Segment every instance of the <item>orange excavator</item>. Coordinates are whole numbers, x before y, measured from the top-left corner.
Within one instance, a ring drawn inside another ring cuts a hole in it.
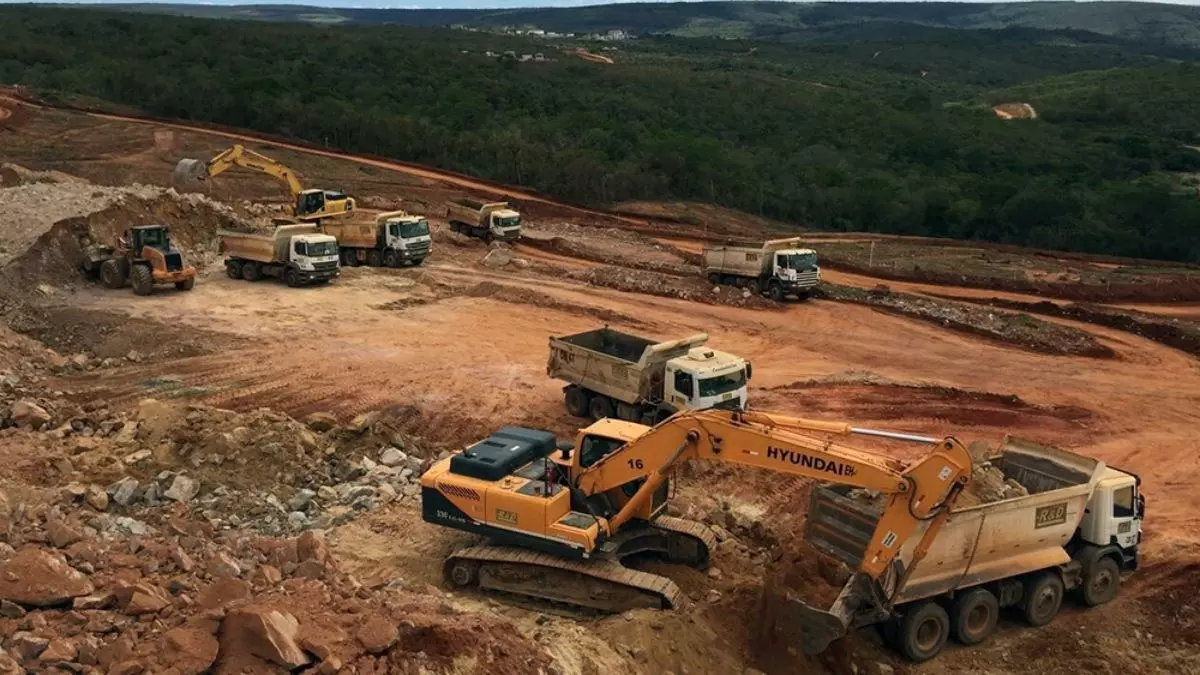
[[[424,520],[485,536],[489,543],[456,551],[444,562],[446,579],[455,586],[470,587],[602,613],[622,612],[632,608],[673,608],[682,601],[682,593],[670,578],[624,567],[622,560],[636,554],[656,554],[669,561],[704,568],[717,541],[703,524],[667,516],[670,473],[691,459],[724,462],[870,490],[882,495],[886,503],[855,575],[838,600],[843,605],[862,605],[853,596],[864,595],[871,606],[888,607],[887,591],[924,556],[956,498],[971,477],[972,461],[965,446],[953,438],[938,439],[756,412],[707,410],[680,412],[654,427],[604,418],[581,430],[574,444],[559,445],[550,432],[507,426],[460,452],[434,464],[421,478]],[[912,465],[822,437],[817,434],[878,436],[928,445],[929,455]],[[804,620],[817,643],[846,633],[848,614],[812,608]]]

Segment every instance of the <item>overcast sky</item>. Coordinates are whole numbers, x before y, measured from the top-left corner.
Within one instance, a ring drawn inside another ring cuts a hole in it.
[[[603,4],[618,4],[626,2],[655,2],[660,0],[614,0],[610,2],[599,2],[595,0],[203,0],[65,0],[79,4],[128,4],[132,2],[171,4],[224,5],[283,4],[341,8],[447,9],[492,8],[555,7],[580,6]],[[1158,0],[1159,4],[1170,4],[1200,6],[1200,0]],[[27,0],[0,0],[0,4],[16,4]],[[996,0],[956,0],[962,2],[993,2]],[[1094,0],[1099,2],[1122,1],[1126,0]],[[911,0],[877,0],[882,1],[915,1]],[[687,1],[683,0],[661,0],[666,1]],[[1032,0],[1037,1],[1056,1],[1052,0]],[[1144,0],[1131,0],[1139,3]]]

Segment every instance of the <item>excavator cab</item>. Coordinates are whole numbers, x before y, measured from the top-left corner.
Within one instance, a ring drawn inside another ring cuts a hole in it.
[[[317,189],[311,189],[303,192],[297,195],[296,210],[296,216],[301,217],[320,213],[324,211],[326,203],[326,196],[324,191]]]

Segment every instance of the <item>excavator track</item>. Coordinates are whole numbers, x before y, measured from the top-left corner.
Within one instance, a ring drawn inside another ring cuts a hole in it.
[[[698,561],[690,564],[705,570],[712,551],[716,550],[718,543],[716,536],[712,529],[700,522],[667,516],[661,516],[653,521],[652,527],[685,536],[697,540],[703,547],[703,560]]]
[[[686,597],[675,583],[666,577],[630,569],[611,559],[572,560],[518,548],[499,546],[475,546],[457,551],[446,560],[444,570],[448,583],[461,588],[473,587],[515,596],[523,600],[534,600],[594,613],[619,613],[633,609],[670,609],[679,607]]]

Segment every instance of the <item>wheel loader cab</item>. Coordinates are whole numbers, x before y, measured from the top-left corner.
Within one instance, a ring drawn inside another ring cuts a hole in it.
[[[132,227],[127,233],[126,238],[131,244],[135,255],[140,255],[142,249],[148,247],[156,249],[165,253],[170,250],[169,232],[166,227],[158,226]]]

